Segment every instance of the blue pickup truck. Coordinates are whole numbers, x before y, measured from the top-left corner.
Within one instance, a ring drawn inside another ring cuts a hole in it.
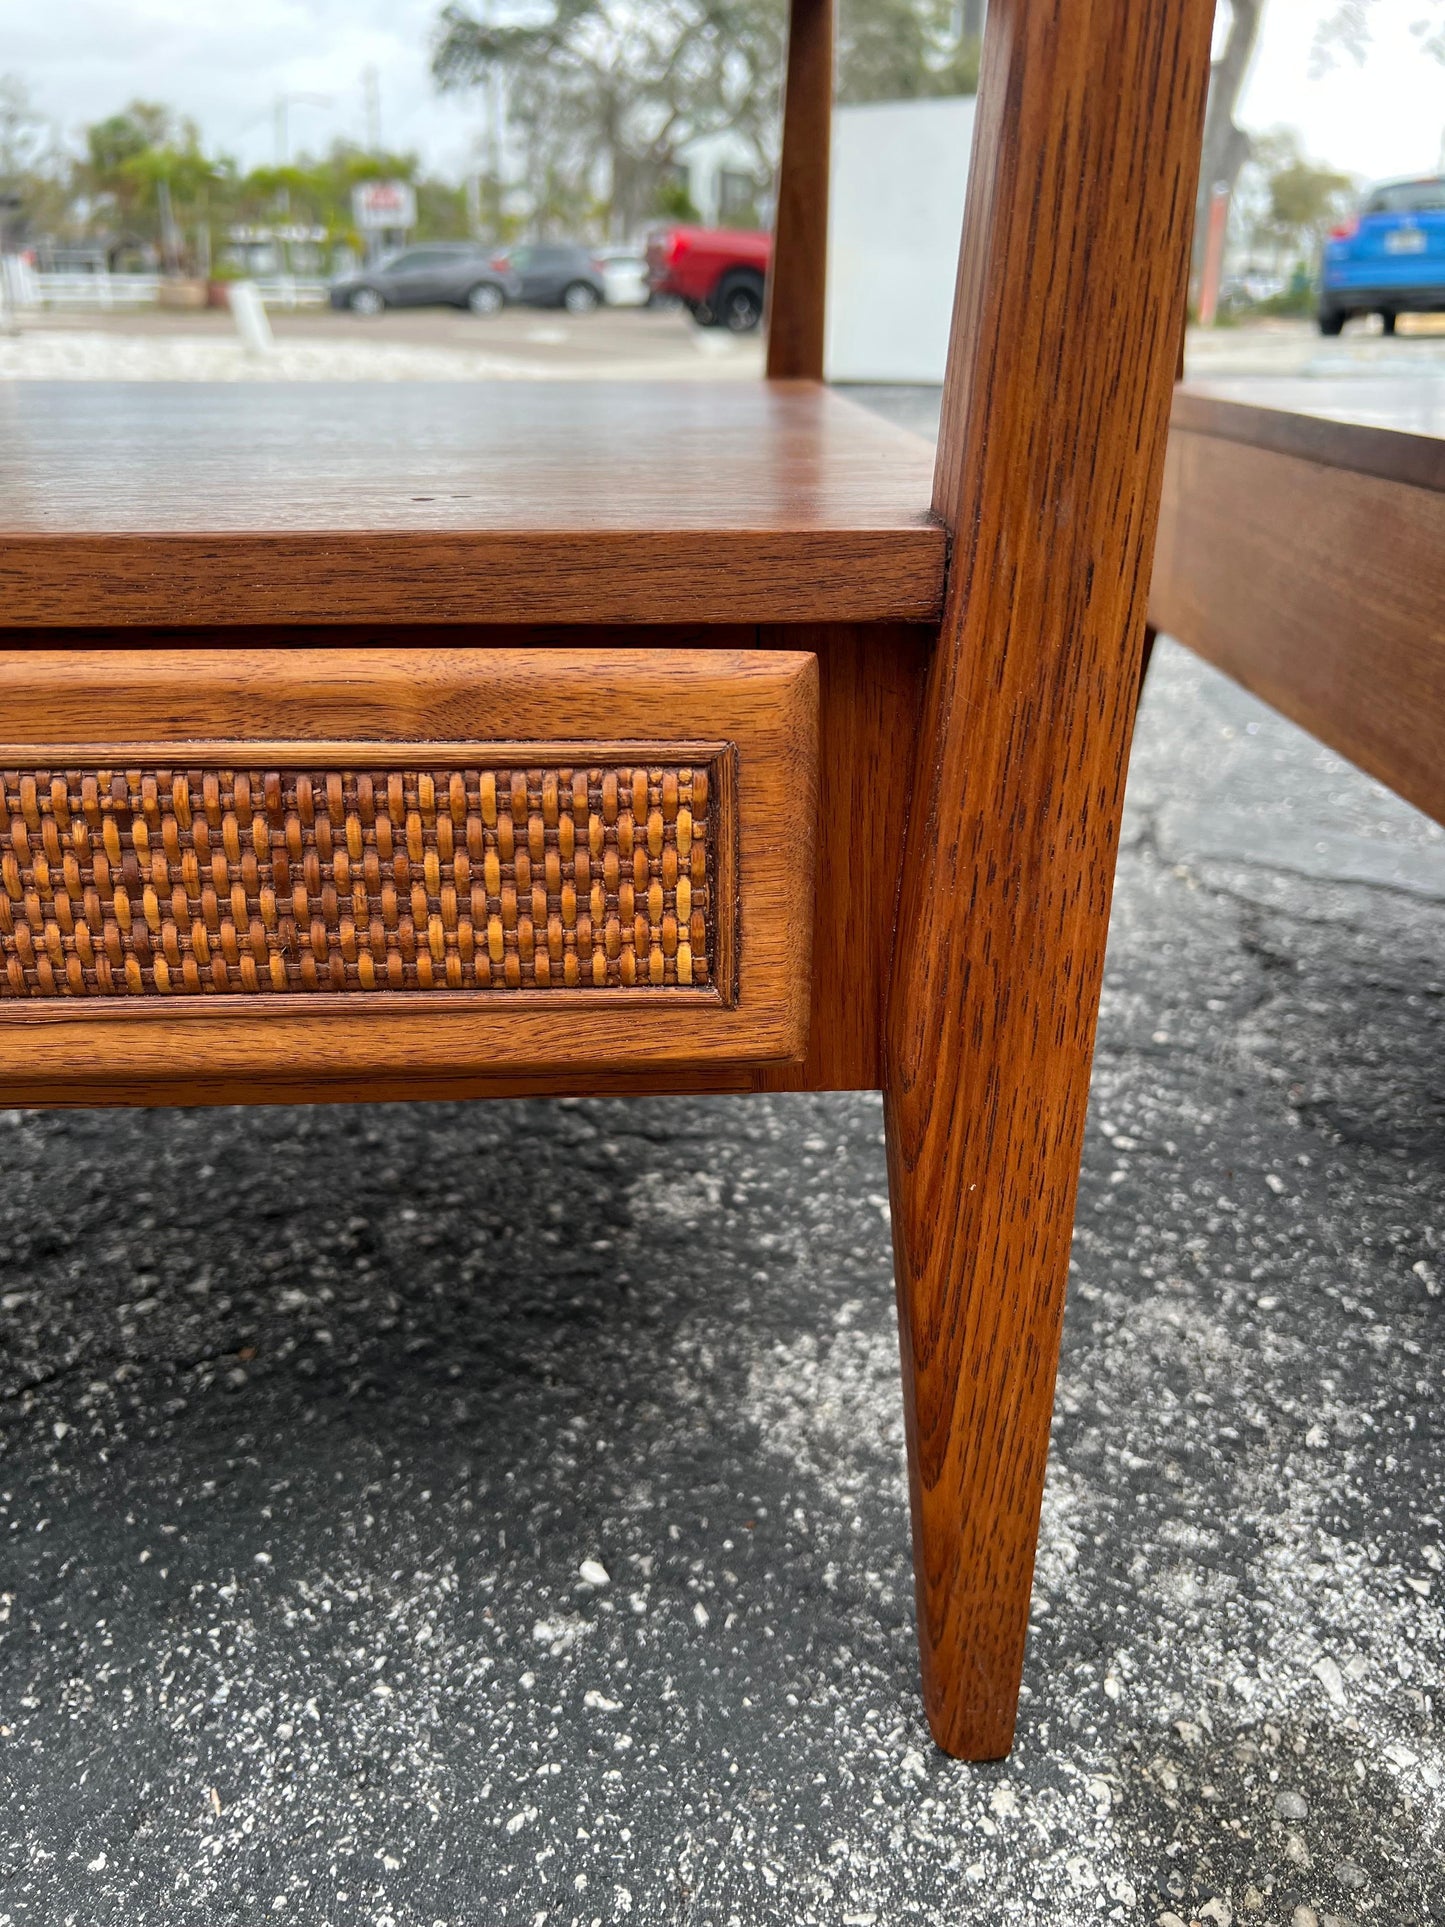
[[[1384,183],[1370,191],[1355,222],[1335,230],[1325,245],[1318,322],[1323,335],[1339,335],[1347,318],[1372,312],[1381,314],[1385,333],[1393,334],[1399,312],[1445,311],[1445,175]]]

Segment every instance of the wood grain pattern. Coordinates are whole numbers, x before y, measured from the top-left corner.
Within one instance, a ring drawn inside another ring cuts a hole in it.
[[[1306,405],[1342,406],[1348,404],[1348,388],[1343,402],[1336,400],[1338,390],[1322,382],[1322,396],[1296,382],[1280,384],[1280,391],[1288,394],[1290,406],[1260,406],[1214,393],[1210,385],[1192,385],[1176,389],[1170,424],[1174,433],[1206,436],[1392,482],[1445,493],[1445,437],[1405,426],[1417,411],[1412,406],[1412,385],[1393,380],[1390,387],[1404,387],[1398,421],[1391,425],[1376,421],[1341,419],[1333,414],[1305,412]]]
[[[319,996],[399,997],[402,1010],[419,995],[480,1007],[530,990],[568,996],[601,989],[638,997],[705,988],[735,1001],[732,961],[718,958],[735,922],[735,754],[731,745],[230,744],[188,744],[183,759],[164,746],[107,744],[102,762],[83,747],[0,745],[0,826],[9,824],[8,848],[0,848],[0,1022],[8,1002],[42,1000],[55,1015],[80,1016],[98,1001],[113,1013],[167,1019],[181,997],[215,1013],[248,998],[260,1017]]]
[[[816,845],[812,1009],[807,1057],[803,1065],[780,1067],[762,1074],[768,1089],[871,1090],[882,1086],[884,1013],[895,951],[897,899],[912,782],[912,746],[916,744],[925,676],[935,636],[924,626],[763,629],[759,634],[761,644],[814,652],[819,664],[819,819]]]
[[[1199,432],[1220,432],[1228,439],[1248,439],[1281,452],[1311,456],[1392,479],[1438,488],[1445,473],[1445,373],[1432,375],[1423,367],[1415,380],[1402,380],[1398,374],[1355,371],[1338,375],[1222,377],[1193,376],[1176,392],[1173,421]],[[1369,431],[1339,435],[1338,429]]]
[[[812,383],[679,382],[434,385],[258,384],[199,386],[13,383],[0,390],[0,622],[9,627],[425,622],[630,624],[924,619],[940,609],[947,539],[930,510],[928,445]]]
[[[941,638],[929,679],[904,877],[889,1019],[886,1105],[926,1704],[938,1743],[964,1757],[999,1757],[1010,1747],[1024,1646],[1089,1071],[1178,333],[1208,66],[1213,0],[991,0],[938,459],[935,505],[956,536]]]
[[[1299,417],[1261,421],[1272,412],[1180,397],[1171,434],[1150,603],[1151,620],[1438,821],[1445,819],[1445,470],[1442,442]]]
[[[791,0],[774,252],[769,285],[767,371],[769,379],[799,378],[822,381],[824,370],[829,184],[834,76],[834,25],[836,0]]]
[[[424,997],[394,999],[382,1022],[366,996],[290,999],[262,1022],[246,998],[220,998],[214,1011],[177,998],[163,1023],[115,1022],[108,1010],[56,1016],[53,1002],[11,1002],[0,1021],[0,1081],[10,1102],[212,1100],[219,1089],[359,1085],[415,1095],[473,1080],[608,1074],[674,1076],[686,1068],[755,1066],[803,1056],[808,1028],[816,784],[817,666],[811,654],[784,651],[298,650],[266,652],[32,651],[0,656],[0,713],[19,742],[74,753],[85,745],[173,747],[177,764],[228,739],[261,749],[256,762],[275,761],[278,737],[325,757],[364,742],[414,768],[421,744],[455,748],[476,742],[655,745],[664,740],[731,745],[738,769],[736,856],[726,854],[727,810],[717,817],[721,868],[736,867],[735,906],[718,905],[719,944],[728,914],[738,917],[735,1006],[697,989],[625,1002],[603,990],[576,990],[567,1002],[540,990],[515,992],[502,1008]]]

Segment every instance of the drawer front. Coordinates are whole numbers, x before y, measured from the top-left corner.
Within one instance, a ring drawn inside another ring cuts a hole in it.
[[[13,1100],[137,1095],[136,1086],[218,1078],[227,1086],[376,1075],[425,1083],[481,1074],[741,1065],[796,1060],[807,1043],[816,770],[816,661],[811,655],[766,651],[593,649],[218,651],[15,652],[0,670],[0,1083]]]
[[[275,743],[247,766],[238,753],[252,746],[216,742],[187,745],[58,746],[0,763],[0,811],[10,828],[0,865],[0,1000],[52,1002],[71,1015],[83,1006],[163,1017],[183,995],[212,1016],[253,1004],[257,1015],[304,1009],[312,996],[353,992],[438,993],[460,1007],[514,990],[699,990],[736,1004],[736,745],[420,745]]]

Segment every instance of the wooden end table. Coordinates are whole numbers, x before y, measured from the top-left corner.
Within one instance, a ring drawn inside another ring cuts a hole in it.
[[[1091,1056],[1177,344],[1209,58],[1212,0],[992,0],[939,448],[929,450],[821,388],[831,0],[794,0],[767,385],[13,388],[0,399],[0,869],[0,1078],[8,1104],[189,1103],[542,1093],[881,1088],[885,1093],[926,1707],[940,1745],[970,1758],[1008,1751],[1019,1687]]]

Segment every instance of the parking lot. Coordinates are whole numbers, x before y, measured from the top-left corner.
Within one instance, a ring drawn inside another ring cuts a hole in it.
[[[18,335],[0,337],[0,379],[242,380],[753,379],[763,372],[763,339],[700,328],[682,310],[615,309],[580,317],[518,305],[490,318],[448,308],[393,310],[371,319],[325,308],[269,311],[275,347],[269,355],[248,354],[227,311],[42,312],[23,315]],[[1308,320],[1278,320],[1246,327],[1190,331],[1186,365],[1191,378],[1306,380],[1349,378],[1445,378],[1445,317],[1403,317],[1397,337],[1388,340],[1375,325],[1355,324],[1339,339],[1324,340]],[[1280,394],[1260,394],[1268,405],[1284,405]]]
[[[168,313],[158,310],[27,314],[17,337],[0,337],[0,379],[491,379],[756,377],[762,370],[762,339],[699,328],[683,310],[615,309],[576,318],[560,311],[515,307],[489,318],[447,308],[392,310],[372,319],[323,308],[268,312],[276,349],[269,356],[247,354],[228,312]]]

